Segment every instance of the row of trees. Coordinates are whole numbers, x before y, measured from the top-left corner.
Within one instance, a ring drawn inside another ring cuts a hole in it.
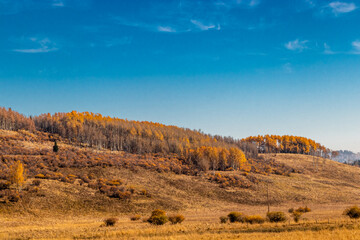
[[[203,146],[195,149],[190,150],[189,160],[198,165],[204,170],[220,170],[225,171],[223,170],[233,169],[237,170],[239,169],[243,169],[247,161],[244,153],[240,149],[233,147],[229,149],[223,148],[211,147],[207,147]]]
[[[0,107],[0,129],[11,130],[18,130],[23,129],[32,131],[36,129],[35,128],[34,122],[31,118],[25,117],[25,116],[21,114],[11,110],[11,108],[7,109],[2,107]]]
[[[167,126],[162,124],[150,122],[130,121],[117,118],[105,117],[100,114],[96,114],[87,112],[81,113],[74,111],[68,113],[44,114],[34,117],[35,124],[38,130],[58,134],[62,137],[87,146],[142,154],[145,153],[173,153],[183,155],[190,149],[203,146],[228,147],[229,144],[217,141],[214,137],[204,134],[199,131],[181,128],[174,126]]]
[[[54,134],[58,134],[62,139],[67,139],[73,143],[88,147],[140,154],[159,153],[165,155],[174,154],[188,163],[192,165],[196,165],[203,169],[222,170],[229,169],[239,169],[242,162],[246,161],[246,157],[238,145],[234,143],[228,142],[221,138],[205,134],[200,131],[193,130],[149,122],[132,121],[104,116],[97,114],[86,112],[81,113],[74,111],[68,113],[44,114],[29,118],[9,110],[4,109],[0,114],[0,119],[4,119],[4,122],[11,122],[13,127],[8,127],[11,125],[3,125],[0,128],[12,130],[24,129],[32,131],[36,128],[39,131]],[[20,125],[24,122],[29,122],[29,125]],[[17,117],[9,117],[13,115]]]
[[[103,149],[109,149],[115,151],[122,151],[139,154],[160,153],[165,155],[174,154],[192,163],[196,163],[203,168],[218,170],[231,168],[238,169],[240,165],[229,156],[233,156],[235,151],[245,154],[247,158],[257,158],[257,153],[289,153],[308,154],[325,157],[329,157],[331,151],[320,144],[308,138],[287,135],[283,136],[274,135],[254,136],[239,140],[230,137],[212,136],[199,131],[176,127],[157,123],[142,121],[131,121],[118,118],[114,118],[88,112],[81,113],[74,111],[68,113],[44,114],[33,117],[27,117],[10,109],[0,108],[0,129],[14,130],[25,129],[31,131],[37,130],[53,134],[57,134],[62,138],[67,139],[73,143],[88,147]]]
[[[262,136],[260,135],[258,136],[253,136],[246,138],[242,139],[241,142],[245,142],[257,144],[256,145],[259,153],[290,153],[305,154],[324,157],[327,158],[332,154],[331,150],[312,140],[304,137],[292,136],[286,135],[282,136],[276,135],[266,135]]]

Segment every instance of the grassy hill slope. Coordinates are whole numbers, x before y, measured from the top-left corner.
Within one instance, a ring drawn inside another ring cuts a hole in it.
[[[25,161],[29,176],[20,193],[23,197],[17,202],[4,201],[4,195],[0,207],[2,214],[13,214],[40,216],[75,216],[84,215],[101,216],[111,214],[120,214],[147,213],[156,208],[162,208],[168,211],[199,212],[205,211],[220,212],[235,209],[247,209],[251,212],[255,212],[258,208],[264,209],[268,203],[267,193],[269,189],[269,200],[271,207],[299,205],[337,204],[344,205],[360,202],[360,168],[350,166],[326,159],[304,155],[290,154],[264,154],[260,161],[280,164],[295,171],[286,176],[277,174],[235,171],[217,171],[199,172],[195,174],[184,174],[161,170],[166,166],[173,163],[171,158],[165,159],[156,156],[146,157],[128,153],[77,147],[66,144],[59,143],[60,149],[66,153],[52,154],[52,142],[44,138],[37,140],[27,132],[17,132],[0,130],[1,139],[0,146],[4,153],[5,149],[9,154],[1,154],[2,166],[18,159]],[[101,180],[112,184],[100,186],[110,189],[112,185],[124,192],[129,192],[130,198],[109,197],[102,188],[97,186]],[[62,159],[65,154],[64,161],[70,161],[63,166],[55,167],[49,163],[58,158]],[[85,152],[89,163],[85,166],[76,164],[76,160],[82,158]],[[237,184],[223,185],[223,182],[232,180],[237,179]],[[103,159],[113,158],[118,157],[108,164],[103,164]],[[119,187],[110,182],[115,179],[121,182]],[[41,178],[31,171],[39,171],[43,173]],[[34,185],[35,176],[39,182],[39,186]],[[92,176],[89,181],[83,176]],[[36,168],[32,168],[31,164],[38,164]],[[244,188],[243,182],[250,182]],[[69,155],[74,155],[73,160]]]

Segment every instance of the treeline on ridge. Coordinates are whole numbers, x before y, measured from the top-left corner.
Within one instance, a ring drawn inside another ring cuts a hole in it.
[[[214,136],[194,130],[145,121],[133,121],[110,117],[87,112],[82,113],[74,111],[68,113],[42,114],[38,116],[28,117],[11,110],[0,107],[0,129],[15,130],[23,129],[31,131],[38,131],[57,134],[61,137],[81,146],[140,154],[174,154],[189,164],[198,166],[202,169],[221,170],[242,168],[247,158],[256,159],[258,153],[292,153],[307,154],[328,157],[331,151],[313,140],[302,137],[270,135],[251,137],[243,139],[235,139],[231,137]]]
[[[15,112],[10,109],[0,108],[0,128],[10,130],[14,130],[25,129],[31,131],[36,130],[53,134],[57,134],[61,137],[81,146],[140,154],[164,154],[162,155],[174,154],[189,164],[197,166],[205,170],[209,169],[213,170],[238,169],[246,162],[246,158],[242,150],[234,144],[227,143],[219,140],[212,136],[199,131],[150,122],[131,121],[117,118],[106,117],[101,115],[87,112],[81,113],[74,111],[68,113],[44,114],[33,117],[27,117]]]
[[[256,144],[259,153],[290,153],[303,154],[317,156],[327,158],[331,157],[331,155],[338,152],[334,152],[311,139],[303,137],[285,135],[281,136],[277,135],[266,135],[262,136],[261,135],[257,136],[251,136],[240,140],[243,144],[244,142]]]

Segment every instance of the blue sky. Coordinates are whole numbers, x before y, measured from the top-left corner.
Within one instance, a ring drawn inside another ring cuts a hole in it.
[[[201,130],[208,133],[226,135],[239,138],[260,134],[288,134],[310,137],[332,149],[347,149],[360,152],[360,113],[359,109],[360,97],[360,1],[291,0],[287,1],[253,0],[152,0],[106,1],[84,0],[0,0],[0,104],[26,114],[38,114],[46,112],[90,111],[128,119],[153,121]]]

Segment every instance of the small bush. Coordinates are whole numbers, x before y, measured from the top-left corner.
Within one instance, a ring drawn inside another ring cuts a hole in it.
[[[169,220],[172,224],[176,224],[181,223],[185,220],[185,217],[182,215],[179,214],[175,215],[169,216]]]
[[[267,219],[271,222],[283,222],[287,220],[287,219],[284,212],[268,212],[267,215]]]
[[[255,224],[261,224],[265,222],[265,218],[262,217],[257,215],[253,215],[255,216],[246,216],[244,219],[244,220],[246,223]]]
[[[295,211],[303,213],[311,212],[311,209],[306,206],[307,207],[300,207]]]
[[[104,220],[105,225],[108,226],[114,226],[118,220],[117,218],[108,218]]]
[[[0,190],[3,190],[11,188],[10,187],[10,182],[2,180],[1,182],[0,180]]]
[[[244,218],[244,215],[242,213],[238,212],[232,212],[228,214],[228,219],[229,217],[230,222],[234,223],[235,222],[243,222]]]
[[[157,225],[162,225],[168,222],[168,217],[165,215],[154,215],[156,216],[151,216],[147,221],[152,224]]]
[[[357,206],[352,206],[354,207],[347,208],[344,212],[343,214],[348,216],[352,219],[356,219],[360,218],[360,208]]]
[[[40,186],[41,182],[40,180],[36,179],[37,180],[33,180],[32,185],[35,186]]]
[[[0,198],[4,198],[6,202],[17,202],[19,201],[21,197],[18,191],[14,190],[7,189],[0,191]]]
[[[310,212],[311,212],[311,209],[306,206],[304,209],[305,213]]]
[[[300,219],[303,213],[304,212],[294,211],[293,211],[291,215],[292,215],[293,218],[296,223],[299,222]]]
[[[139,215],[135,215],[131,217],[130,218],[131,221],[136,221],[141,219],[141,216]]]
[[[229,219],[227,216],[221,216],[220,219],[220,223],[227,223]]]
[[[288,209],[289,214],[290,213],[293,213],[294,212],[294,208],[292,208]]]
[[[169,221],[167,215],[166,217],[166,212],[162,210],[158,209],[157,209],[153,211],[150,217],[147,221],[152,224],[157,225],[162,225]]]

